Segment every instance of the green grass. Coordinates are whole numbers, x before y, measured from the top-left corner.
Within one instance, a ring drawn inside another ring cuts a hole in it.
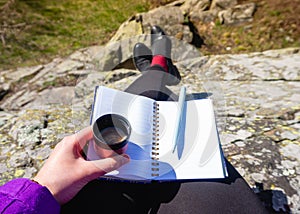
[[[118,28],[122,22],[138,12],[146,11],[148,8],[147,4],[139,0],[43,0],[0,0],[0,33],[3,28],[5,33],[0,34],[4,40],[0,40],[0,70],[18,66],[38,64],[47,62],[56,56],[63,56],[71,53],[76,49],[93,45],[98,45],[106,43],[112,35]],[[9,7],[4,7],[8,1],[12,2]]]

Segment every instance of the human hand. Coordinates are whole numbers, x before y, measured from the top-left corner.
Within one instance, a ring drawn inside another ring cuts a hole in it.
[[[88,140],[92,139],[93,135],[91,127],[87,127],[79,132],[70,136],[65,137],[61,142],[57,144],[53,151],[44,165],[34,179],[37,182],[42,185],[47,187],[54,197],[60,204],[64,204],[73,198],[88,182],[116,169],[129,162],[129,157],[126,155],[117,155],[104,159],[93,161],[86,161],[82,156],[82,148],[84,147]]]

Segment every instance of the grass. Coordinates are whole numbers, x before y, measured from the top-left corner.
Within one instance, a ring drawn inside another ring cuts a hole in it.
[[[148,9],[147,4],[139,0],[58,0],[0,0],[0,34],[1,38],[0,43],[0,70],[10,68],[17,66],[30,65],[44,63],[57,56],[63,56],[71,53],[78,48],[94,45],[104,44],[118,28],[122,22],[138,12],[142,12]]]

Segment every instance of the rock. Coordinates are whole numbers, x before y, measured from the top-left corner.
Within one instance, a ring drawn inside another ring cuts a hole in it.
[[[282,74],[289,73],[289,76],[295,78],[288,78],[283,80],[293,80],[298,81],[300,72],[300,59],[299,48],[295,48],[286,50],[286,53],[282,55],[278,54],[276,55],[271,53],[270,51],[253,53],[248,54],[216,56],[210,57],[208,63],[204,67],[206,75],[210,78],[215,78],[227,80],[245,80],[249,79],[256,80],[265,80],[269,81],[274,80],[279,80],[283,79]],[[284,50],[279,51],[284,53]]]
[[[288,126],[283,126],[281,127],[277,127],[269,131],[265,132],[265,135],[269,136],[271,138],[275,141],[277,142],[285,140],[292,140],[290,141],[297,140],[299,137],[299,130],[293,128]]]
[[[146,34],[141,35],[127,39],[122,40],[113,42],[109,42],[104,48],[99,51],[98,55],[104,56],[97,59],[97,71],[108,71],[116,69],[119,67],[130,69],[135,69],[132,60],[133,55],[132,51],[136,43],[139,42],[143,43],[149,47],[151,47],[150,42],[150,35]],[[182,40],[179,40],[173,37],[170,37],[172,44],[172,60],[175,62],[179,61],[192,60],[202,55],[197,48]],[[100,51],[102,52],[100,55]]]
[[[291,130],[285,130],[281,133],[281,137],[284,139],[290,140],[294,141],[292,140],[297,140],[299,137],[299,132]]]
[[[29,153],[23,152],[20,152],[16,153],[10,157],[10,161],[9,162],[11,167],[16,168],[29,166],[31,161],[31,159],[29,155],[27,154]]]
[[[138,14],[130,18],[120,26],[117,32],[109,42],[114,42],[135,37],[142,34],[150,35],[150,26],[157,25],[162,26],[167,35],[194,44],[199,43],[199,36],[196,29],[193,25],[198,25],[202,22],[210,22],[214,21],[220,10],[219,17],[221,17],[221,23],[230,24],[239,22],[250,21],[253,15],[255,7],[255,4],[237,5],[237,0],[215,0],[211,2],[211,0],[180,0],[172,3],[165,6],[159,7],[144,13]],[[116,59],[121,57],[115,57],[115,61],[111,61],[110,64],[114,65],[121,62]],[[101,57],[107,57],[111,58],[110,53],[101,54]],[[108,70],[112,66],[103,66],[104,70]],[[117,53],[116,48],[113,52]],[[254,8],[250,7],[254,5]]]
[[[218,15],[219,18],[221,23],[228,24],[239,24],[244,22],[248,22],[252,21],[254,12],[255,12],[256,7],[255,3],[247,3],[249,4],[238,5],[232,8],[225,10],[219,12]]]
[[[42,65],[39,65],[31,67],[18,68],[16,71],[7,73],[5,74],[5,78],[12,82],[17,82],[22,79],[26,77],[28,77],[34,75],[44,68],[44,66]]]
[[[187,0],[182,4],[178,3],[181,4],[180,8],[188,19],[194,26],[198,26],[202,23],[207,23],[214,22],[215,18],[219,17],[221,23],[224,24],[239,24],[239,23],[252,21],[253,15],[255,11],[255,4],[251,3],[239,5],[237,0],[202,0],[198,1],[194,0]]]
[[[239,130],[238,132],[237,130],[237,135],[238,135],[240,140],[244,140],[252,136],[253,134],[250,132],[246,130]]]
[[[6,126],[14,116],[13,114],[7,112],[1,111],[0,112],[0,127],[3,128],[3,126]]]
[[[37,94],[37,92],[35,91],[29,91],[25,89],[17,92],[7,99],[6,99],[4,103],[1,104],[1,108],[6,109],[14,110],[18,110],[32,101],[36,98]]]
[[[53,69],[59,64],[62,63],[63,59],[61,58],[55,58],[54,60],[47,64],[43,65],[43,69],[40,71],[32,78],[28,81],[28,85],[27,85],[24,86],[23,89],[27,88],[29,84],[30,85],[31,85],[38,84],[36,83],[40,80],[44,83],[43,78],[44,80],[54,76],[53,74],[56,73],[57,70]],[[42,84],[41,82],[40,84]]]
[[[136,70],[119,69],[112,72],[109,72],[106,76],[104,81],[106,82],[104,83],[112,83],[128,77],[133,76],[139,74],[140,74],[140,72]]]
[[[167,35],[171,36],[175,36],[176,35],[171,33],[174,33],[169,29],[172,29],[172,25],[183,24],[184,22],[184,17],[181,10],[177,7],[166,6],[162,7],[156,8],[146,13],[141,14],[143,22],[143,27],[144,31],[146,34],[150,34],[150,28],[148,27],[155,25],[164,26],[164,29]]]
[[[219,11],[228,9],[232,8],[238,4],[237,0],[212,0],[210,8],[210,10],[214,10]]]
[[[134,37],[138,35],[141,35],[143,32],[142,24],[140,19],[136,18],[137,17],[140,17],[137,15],[136,17],[135,16],[130,18],[120,26],[118,30],[110,40],[110,42],[112,42],[130,38]]]
[[[137,75],[131,75],[127,78],[126,78],[119,80],[116,81],[111,83],[107,83],[106,86],[112,88],[122,91],[123,91],[133,82],[141,75],[140,73]]]
[[[238,140],[239,140],[239,136],[232,134],[222,133],[220,137],[220,142],[221,140],[222,145],[226,145],[234,142]]]
[[[163,6],[165,7],[160,7],[152,10],[146,13],[141,14],[142,18],[142,20],[143,30],[145,34],[150,34],[150,26],[156,25],[163,26],[163,28],[167,35],[189,42],[191,42],[193,38],[192,32],[190,30],[188,26],[184,25],[185,19],[184,21],[184,16],[180,8],[179,7],[171,6]]]
[[[20,80],[26,81],[41,71],[44,67],[43,65],[36,65],[38,66],[18,68],[14,71],[10,70],[6,71],[3,71],[0,78],[0,100],[2,100],[10,91],[11,85],[18,84],[19,84]]]
[[[157,25],[162,26],[167,35],[189,42],[192,42],[193,34],[188,26],[184,24],[184,17],[181,10],[176,6],[163,6],[165,7],[160,7],[152,10],[146,13],[137,14],[136,16],[132,17],[122,24],[119,28],[117,32],[110,41],[110,43],[122,40],[130,39],[129,42],[134,40],[134,44],[142,38],[134,38],[142,34],[147,35],[151,34],[150,33],[150,26]],[[106,56],[110,53],[106,53],[101,56]],[[117,48],[113,48],[116,53]],[[132,48],[130,50],[132,53]],[[120,63],[120,61],[116,63]]]
[[[29,179],[33,178],[36,173],[37,173],[37,169],[36,169],[33,167],[27,167],[26,169],[25,167],[24,173],[22,177],[24,178],[28,178]]]
[[[80,69],[84,67],[84,64],[81,62],[70,59],[68,59],[64,61],[59,64],[55,67],[54,66],[54,71],[55,71],[59,74],[61,74],[69,71],[76,70]]]
[[[41,108],[44,106],[51,104],[63,104],[61,105],[68,104],[72,104],[72,101],[75,95],[74,91],[74,87],[65,86],[67,87],[63,87],[53,88],[47,89],[41,92],[35,97],[34,101],[30,102],[27,106],[26,104],[26,108]]]
[[[36,148],[33,150],[27,150],[29,156],[36,162],[41,162],[47,159],[49,156],[52,150],[52,148],[48,145],[44,145],[46,146]]]
[[[180,62],[182,66],[184,63],[186,68],[190,67],[190,68],[194,67],[195,69],[196,64],[200,65],[203,64],[206,59],[205,60],[205,56],[202,61],[201,59],[199,62],[199,57],[203,56],[202,55],[199,51],[198,49],[186,42],[184,41],[174,39],[176,38],[171,38],[173,46],[172,49],[172,56],[171,56],[174,63],[176,62]],[[197,61],[194,60],[197,59]],[[193,64],[188,64],[191,63]]]
[[[138,14],[130,18],[120,26],[117,32],[109,42],[114,42],[135,37],[142,34],[150,34],[150,26],[156,25],[163,26],[165,32],[170,36],[185,41],[189,43],[194,42],[195,38],[199,37],[195,27],[188,27],[192,24],[197,25],[201,22],[210,22],[214,21],[220,10],[219,16],[222,23],[229,24],[251,21],[255,8],[255,4],[237,5],[237,0],[199,0],[201,1],[193,0],[180,0],[171,3],[165,6],[159,7],[144,13]],[[109,52],[101,55],[101,57],[109,56]],[[104,67],[106,71],[110,67]],[[119,63],[115,61],[111,64]],[[80,54],[80,55],[82,59],[82,54]],[[77,54],[79,56],[78,51]]]
[[[1,163],[0,164],[0,174],[2,174],[8,171],[8,169],[6,165],[7,164]]]
[[[192,24],[193,23],[195,25],[199,25],[199,23],[209,23],[214,21],[216,17],[215,12],[211,11],[193,11],[189,14],[189,18]]]
[[[27,147],[33,148],[35,145],[41,142],[40,137],[40,131],[44,126],[44,111],[26,111],[23,113],[21,113],[21,115],[12,127],[10,131],[10,134],[15,141],[17,142],[18,146]]]
[[[221,141],[222,145],[224,145],[232,143],[237,143],[238,146],[243,146],[246,144],[242,141],[246,141],[245,140],[253,135],[252,133],[245,130],[239,130],[235,133],[237,134],[223,133],[221,135]]]
[[[82,80],[76,85],[75,90],[75,94],[76,98],[82,98],[94,92],[95,88],[95,86],[100,85],[103,83],[107,74],[108,73],[100,72],[95,72],[87,75],[87,77]]]
[[[300,202],[299,204],[300,198],[300,194],[298,191],[298,194],[294,194],[292,197],[288,197],[289,201],[289,205],[290,203],[293,207],[292,210],[296,211],[292,213],[296,213],[300,211]]]
[[[73,132],[79,127],[85,126],[89,124],[84,123],[85,118],[88,122],[88,116],[80,114],[80,110],[76,113],[72,113],[72,107],[68,106],[58,105],[53,104],[48,106],[48,109],[30,109],[24,110],[19,113],[19,117],[15,120],[10,129],[8,133],[15,142],[19,146],[31,149],[37,148],[38,146],[43,145],[41,146],[48,145],[53,146],[65,135]],[[77,124],[71,123],[77,120],[81,121],[81,124]]]
[[[263,174],[258,173],[254,173],[252,174],[251,175],[252,179],[256,182],[261,183],[265,180],[265,178]]]
[[[176,65],[179,70],[180,70],[181,74],[187,75],[186,74],[186,73],[191,72],[197,75],[197,76],[201,76],[203,73],[198,70],[200,68],[205,65],[208,61],[209,58],[206,56],[202,56],[200,52],[196,49],[192,47],[193,48],[189,48],[189,46],[185,46],[186,49],[181,50],[186,52],[185,53],[180,55],[178,51],[178,57],[180,56],[181,58],[175,58],[177,62]],[[176,56],[174,53],[174,57]]]
[[[5,96],[5,95],[9,93],[11,84],[9,83],[1,83],[0,86],[0,100],[2,100]]]
[[[227,109],[228,114],[229,118],[230,116],[239,117],[244,117],[245,115],[245,111],[243,109],[239,109],[232,107],[234,108]]]
[[[23,176],[25,174],[25,170],[21,169],[16,169],[14,175],[14,177],[18,178],[19,177]]]
[[[122,54],[121,45],[122,40],[121,42],[113,42],[109,43],[101,53],[97,53],[98,57],[100,55],[97,67],[98,70],[103,71],[108,71],[112,70],[123,61],[124,58]]]
[[[237,145],[239,147],[245,147],[246,145],[244,141],[240,141],[240,140],[236,142],[235,141],[235,145]]]
[[[91,62],[91,57],[89,55],[87,50],[91,48],[93,47],[91,47],[89,48],[84,48],[74,52],[74,53],[69,56],[70,59],[76,61],[87,63],[87,62]]]
[[[196,12],[205,11],[209,9],[211,3],[210,0],[186,0],[180,7],[184,14],[190,15],[191,13]]]
[[[289,144],[285,145],[281,148],[280,149],[280,153],[281,151],[282,155],[288,158],[296,159],[298,162],[299,164],[300,160],[300,156],[299,158],[300,150],[300,145],[297,145],[293,143],[287,143]]]

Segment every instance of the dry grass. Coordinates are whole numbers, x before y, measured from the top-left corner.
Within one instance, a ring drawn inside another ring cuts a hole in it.
[[[204,39],[205,44],[201,49],[202,52],[206,54],[240,53],[243,53],[261,51],[272,49],[277,49],[291,47],[300,47],[300,1],[290,0],[283,1],[279,0],[239,0],[240,4],[244,3],[255,2],[257,6],[253,21],[249,23],[245,23],[238,26],[229,26],[221,25],[217,19],[214,23],[204,24],[199,24],[197,27],[201,35]]]

